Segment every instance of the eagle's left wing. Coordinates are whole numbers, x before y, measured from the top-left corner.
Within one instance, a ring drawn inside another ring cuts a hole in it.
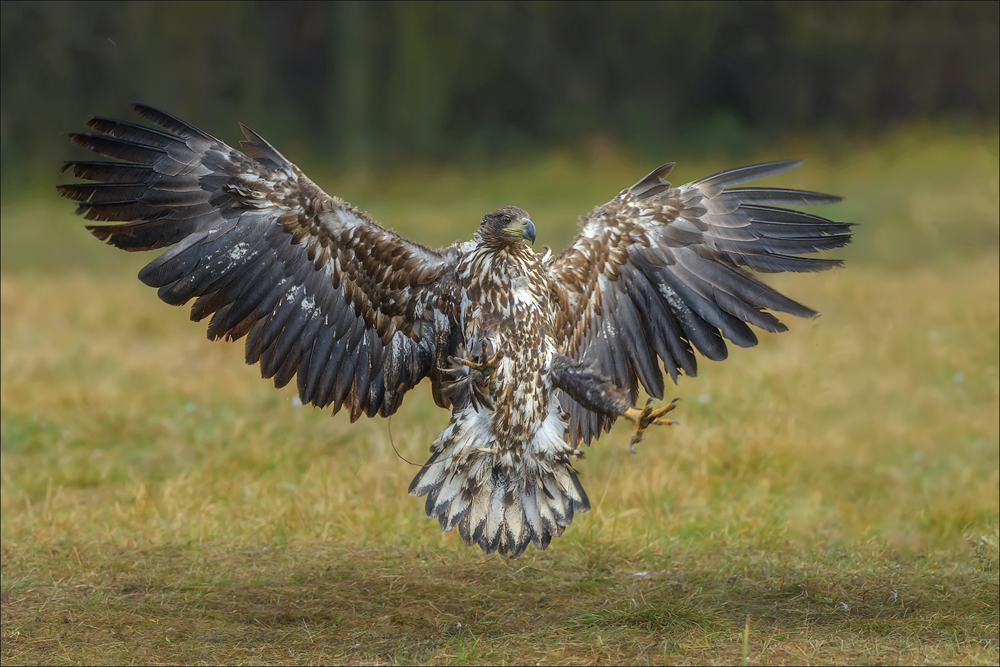
[[[663,165],[584,218],[575,242],[548,263],[549,274],[560,293],[565,289],[557,329],[558,346],[564,355],[590,366],[628,392],[634,405],[640,381],[649,395],[662,399],[664,387],[658,358],[675,381],[680,371],[694,376],[697,366],[692,347],[714,361],[725,359],[728,353],[723,337],[744,348],[758,343],[748,323],[774,333],[788,328],[766,309],[806,317],[817,313],[769,288],[743,266],[759,272],[807,272],[824,270],[842,264],[837,260],[795,256],[843,246],[850,242],[850,225],[779,207],[834,203],[839,197],[791,189],[730,187],[795,168],[800,161],[779,161],[728,170],[676,188],[663,180],[673,165]],[[591,411],[564,395],[563,401],[570,418],[570,443],[589,442],[612,424],[614,419]]]

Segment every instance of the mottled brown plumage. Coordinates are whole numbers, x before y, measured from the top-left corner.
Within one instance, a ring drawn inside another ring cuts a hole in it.
[[[76,144],[117,161],[73,161],[65,166],[87,182],[58,186],[88,220],[103,223],[87,227],[99,238],[128,251],[170,247],[138,275],[168,303],[179,305],[193,300],[191,319],[209,319],[209,338],[246,339],[246,359],[281,387],[296,377],[301,401],[348,411],[351,417],[393,414],[410,388],[429,377],[436,404],[453,409],[451,422],[431,446],[432,455],[409,486],[446,531],[457,528],[466,542],[516,558],[530,542],[542,549],[590,505],[571,462],[621,415],[637,422],[635,442],[648,425],[661,422],[671,407],[635,409],[639,384],[652,396],[663,398],[662,364],[672,378],[697,372],[694,349],[715,360],[726,358],[725,338],[743,347],[757,343],[748,323],[770,332],[786,329],[768,310],[808,317],[816,313],[768,288],[749,271],[818,271],[839,262],[796,256],[847,244],[850,226],[777,206],[830,203],[836,197],[794,190],[732,187],[796,167],[797,161],[774,162],[726,171],[677,188],[663,180],[672,164],[657,169],[582,220],[580,235],[561,255],[537,254],[530,248],[537,230],[525,211],[509,205],[486,215],[471,240],[435,251],[397,236],[340,198],[327,195],[263,139],[244,126],[243,153],[160,110],[138,104],[136,111],[165,131],[107,118],[93,118],[88,124],[95,133],[70,135]]]

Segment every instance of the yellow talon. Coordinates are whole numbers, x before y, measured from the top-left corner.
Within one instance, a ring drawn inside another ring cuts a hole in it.
[[[460,364],[465,366],[472,370],[479,371],[485,375],[489,375],[496,369],[503,357],[507,342],[506,342],[494,351],[492,344],[487,341],[485,350],[483,350],[483,354],[478,355],[479,359],[490,357],[485,361],[476,361],[461,357],[449,357],[449,361],[453,363]]]
[[[649,397],[643,409],[631,408],[627,409],[624,416],[636,423],[632,438],[630,442],[630,451],[635,454],[635,445],[641,441],[646,428],[651,425],[678,425],[672,418],[662,422],[662,417],[676,408],[676,404],[681,398],[675,398],[667,405],[656,409],[651,406],[653,399]]]

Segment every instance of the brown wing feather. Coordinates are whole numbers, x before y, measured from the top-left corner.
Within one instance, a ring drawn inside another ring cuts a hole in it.
[[[660,361],[675,381],[680,372],[696,375],[695,349],[713,360],[723,360],[728,354],[724,338],[744,348],[758,342],[748,323],[773,333],[787,329],[769,310],[807,317],[817,313],[769,288],[743,266],[762,272],[822,270],[840,265],[840,261],[794,256],[844,246],[850,241],[850,226],[777,206],[833,203],[839,197],[789,189],[729,187],[795,168],[801,162],[781,161],[732,169],[674,189],[663,179],[674,165],[661,166],[582,220],[581,231],[572,244],[549,264],[550,277],[566,291],[557,326],[560,351],[575,360],[590,364],[628,392],[634,404],[640,382],[649,394],[662,399],[664,387]],[[570,442],[590,442],[615,420],[589,411],[564,396],[564,406],[570,414]]]
[[[173,246],[149,264],[138,275],[168,303],[180,306],[193,298],[192,320],[209,318],[208,337],[235,340],[246,336],[246,362],[260,364],[263,375],[282,387],[296,375],[302,402],[348,409],[353,421],[362,414],[393,414],[406,391],[429,374],[434,380],[435,399],[444,407],[438,370],[451,352],[454,249],[434,251],[404,239],[376,224],[369,216],[336,197],[330,197],[258,135],[244,127],[246,155],[163,111],[137,104],[138,113],[167,132],[114,119],[94,118],[88,124],[96,133],[70,135],[77,145],[122,162],[68,162],[75,176],[92,182],[58,186],[62,195],[80,202],[78,211],[89,220],[122,224],[88,226],[97,237],[129,252]]]

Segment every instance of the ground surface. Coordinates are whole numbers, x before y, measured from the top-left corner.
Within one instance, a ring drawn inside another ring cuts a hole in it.
[[[836,192],[849,198],[827,214],[861,223],[844,271],[773,278],[785,292],[824,313],[719,364],[703,361],[699,377],[680,381],[679,427],[650,431],[632,457],[625,423],[597,443],[578,466],[594,507],[543,553],[532,548],[517,562],[482,555],[423,516],[423,503],[405,494],[414,466],[425,459],[428,444],[448,419],[420,388],[392,419],[358,422],[297,406],[290,387],[277,392],[242,363],[241,346],[207,342],[203,330],[133,279],[144,259],[97,244],[51,191],[3,193],[0,298],[2,457],[2,663],[716,663],[998,663],[998,301],[998,145],[996,132],[955,135],[915,128],[874,143],[790,143],[750,161],[804,155],[808,166],[780,178],[780,184]],[[493,169],[316,178],[406,235],[435,246],[469,235],[483,212],[511,202],[529,210],[538,227],[539,243],[561,248],[574,232],[574,218],[657,166],[597,144]],[[691,180],[745,158],[693,159],[680,158],[674,181]]]

